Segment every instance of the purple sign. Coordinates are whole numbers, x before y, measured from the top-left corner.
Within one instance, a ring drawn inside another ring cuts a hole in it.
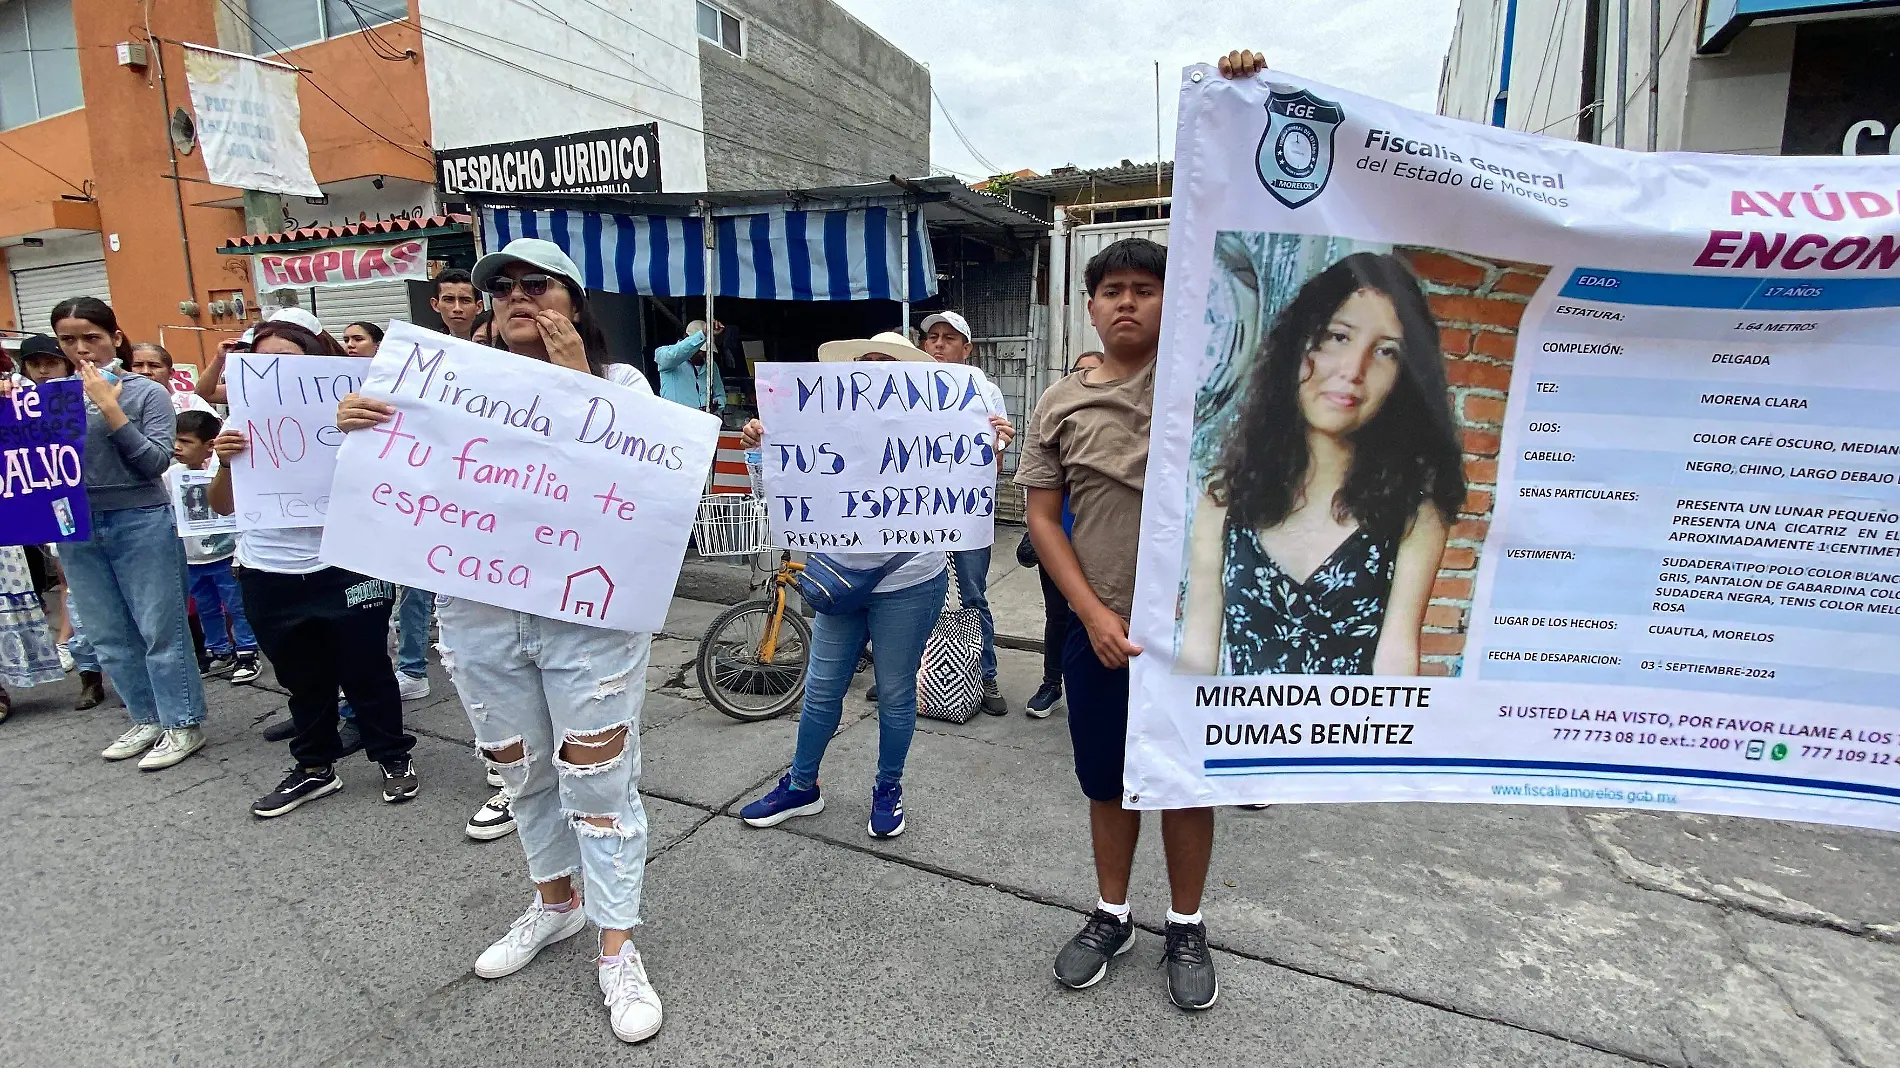
[[[0,400],[0,544],[32,544],[90,539],[90,510],[83,483],[82,463],[87,418],[82,385],[77,379],[16,388],[9,397]]]

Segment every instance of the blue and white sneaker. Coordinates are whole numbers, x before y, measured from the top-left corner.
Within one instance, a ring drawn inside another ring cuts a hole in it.
[[[905,828],[901,785],[897,783],[878,783],[874,788],[868,831],[872,837],[889,838],[899,836]]]
[[[775,826],[791,818],[816,814],[823,811],[824,803],[818,786],[803,790],[793,788],[791,778],[788,774],[781,777],[776,787],[766,795],[743,808],[740,814],[743,821],[750,826],[763,828]]]

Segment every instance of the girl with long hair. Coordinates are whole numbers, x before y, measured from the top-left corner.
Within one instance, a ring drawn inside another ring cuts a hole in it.
[[[443,661],[465,706],[480,752],[504,782],[537,895],[507,933],[478,956],[474,971],[483,978],[497,979],[523,969],[544,947],[578,933],[590,918],[600,930],[599,983],[616,1037],[628,1042],[644,1041],[659,1031],[663,1012],[630,934],[639,923],[647,840],[647,818],[639,795],[640,723],[652,635],[599,628],[443,596],[437,605]],[[519,239],[479,260],[473,272],[474,285],[494,299],[496,343],[516,355],[651,393],[645,378],[631,365],[609,363],[605,339],[580,283],[581,271],[559,247],[543,239]],[[337,426],[347,432],[386,422],[396,410],[385,402],[352,393],[340,403]],[[586,898],[581,901],[575,875],[584,875]]]
[[[1450,526],[1465,496],[1461,445],[1451,413],[1437,325],[1415,275],[1392,254],[1357,253],[1346,257],[1308,281],[1277,318],[1257,356],[1222,452],[1208,478],[1193,519],[1178,671],[1195,674],[1418,674],[1418,637]]]

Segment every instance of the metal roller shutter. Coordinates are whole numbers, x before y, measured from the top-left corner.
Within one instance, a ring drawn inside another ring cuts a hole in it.
[[[385,328],[390,319],[409,320],[411,316],[407,283],[398,281],[351,287],[317,289],[313,292],[314,312],[332,335],[340,338],[345,328],[352,322],[368,321]]]
[[[92,296],[110,302],[105,262],[99,259],[50,266],[18,269],[12,272],[13,298],[21,330],[37,333],[50,333],[49,316],[54,306],[69,297]]]

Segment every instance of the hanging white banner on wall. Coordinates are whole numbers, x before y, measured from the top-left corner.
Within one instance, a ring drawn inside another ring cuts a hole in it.
[[[1526,135],[1425,115],[1278,73],[1240,82],[1194,67],[1183,81],[1176,196],[1139,561],[1125,804],[1161,808],[1254,802],[1439,801],[1634,806],[1900,828],[1900,377],[1890,356],[1900,310],[1900,161],[1640,154]]]
[[[301,132],[296,70],[288,67],[187,44],[184,49],[187,75],[198,137],[210,182],[240,189],[310,196],[322,195],[311,171],[308,148]]]
[[[335,246],[284,253],[258,253],[253,256],[254,279],[258,293],[285,288],[342,288],[394,281],[427,280],[426,238],[391,245]]]

